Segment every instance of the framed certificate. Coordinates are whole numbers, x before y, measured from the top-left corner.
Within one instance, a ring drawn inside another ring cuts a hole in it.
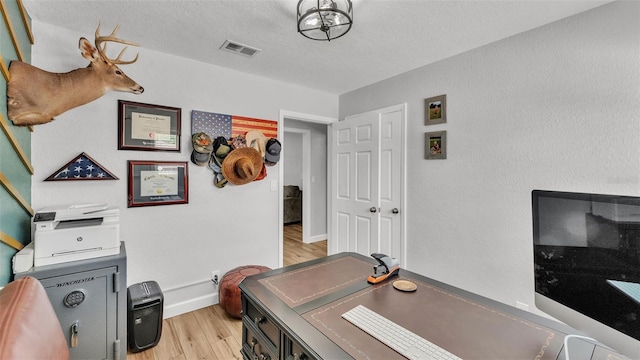
[[[124,150],[180,151],[181,109],[172,107],[139,103],[122,100],[118,100],[118,113],[119,117],[118,128],[118,150]]]
[[[184,204],[188,203],[188,166],[187,162],[134,161],[128,161],[128,207],[159,205]]]

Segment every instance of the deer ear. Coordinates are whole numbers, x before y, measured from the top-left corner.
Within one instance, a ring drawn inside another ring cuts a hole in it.
[[[79,42],[79,48],[83,57],[92,62],[100,58],[99,57],[97,50],[86,38],[82,37]]]

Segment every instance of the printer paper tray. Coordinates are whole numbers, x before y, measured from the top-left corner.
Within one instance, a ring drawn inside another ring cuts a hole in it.
[[[61,253],[55,253],[48,257],[34,259],[34,266],[39,266],[56,264],[65,262],[96,258],[99,257],[115,255],[119,254],[120,250],[119,246],[114,248],[110,248],[104,249],[100,248],[96,249],[86,249]]]

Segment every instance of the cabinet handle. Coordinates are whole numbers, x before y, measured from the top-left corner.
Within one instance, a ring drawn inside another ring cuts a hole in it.
[[[372,207],[368,210],[372,213],[376,213],[378,210],[378,208],[374,207]]]
[[[393,208],[392,211],[393,214],[397,214],[399,213],[399,209],[397,208]]]
[[[78,346],[78,341],[79,323],[77,320],[75,323],[71,325],[70,332],[71,332],[70,335],[71,347],[74,348]]]
[[[250,348],[253,356],[252,355],[253,360],[270,360],[270,356],[268,354],[262,353],[260,355],[256,354],[255,347],[258,343],[258,342],[255,337],[251,340],[250,344]]]
[[[257,326],[262,323],[265,322],[266,318],[264,316],[262,317],[255,317],[254,320],[255,325]]]

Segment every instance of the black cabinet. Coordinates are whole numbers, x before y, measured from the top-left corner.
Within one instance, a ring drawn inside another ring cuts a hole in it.
[[[243,329],[242,354],[245,359],[252,360],[258,359],[263,360],[277,359],[298,360],[312,359],[299,343],[294,341],[288,333],[282,328],[277,326],[273,319],[266,315],[256,307],[254,303],[245,296],[243,296]]]

